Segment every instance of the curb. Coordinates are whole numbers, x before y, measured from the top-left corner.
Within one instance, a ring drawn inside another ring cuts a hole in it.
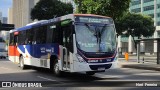
[[[121,65],[121,68],[133,68],[137,69],[150,70],[160,71],[160,67],[152,67],[144,65],[138,65],[130,64],[128,65]]]

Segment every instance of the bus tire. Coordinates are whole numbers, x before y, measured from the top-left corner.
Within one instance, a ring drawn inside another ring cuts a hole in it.
[[[94,75],[96,73],[92,71],[89,71],[85,73],[88,75]]]
[[[56,76],[61,76],[62,73],[59,69],[59,67],[58,60],[56,60],[53,67],[53,71]]]
[[[26,65],[24,65],[24,61],[23,56],[20,56],[20,61],[19,59],[20,63],[20,67],[22,70],[26,69]]]

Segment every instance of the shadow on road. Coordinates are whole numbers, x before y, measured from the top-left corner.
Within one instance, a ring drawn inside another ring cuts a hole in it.
[[[10,61],[7,59],[0,59],[0,61]]]

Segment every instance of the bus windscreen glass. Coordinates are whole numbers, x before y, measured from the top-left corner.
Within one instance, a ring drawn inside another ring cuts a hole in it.
[[[116,47],[116,37],[115,32],[114,25],[109,25],[97,26],[90,24],[85,23],[83,24],[76,24],[75,28],[76,33],[77,47],[81,50],[85,51],[86,52],[110,52],[115,51]]]

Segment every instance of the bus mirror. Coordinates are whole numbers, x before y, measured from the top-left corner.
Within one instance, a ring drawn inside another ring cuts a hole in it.
[[[119,35],[120,34],[116,33],[117,39]]]

